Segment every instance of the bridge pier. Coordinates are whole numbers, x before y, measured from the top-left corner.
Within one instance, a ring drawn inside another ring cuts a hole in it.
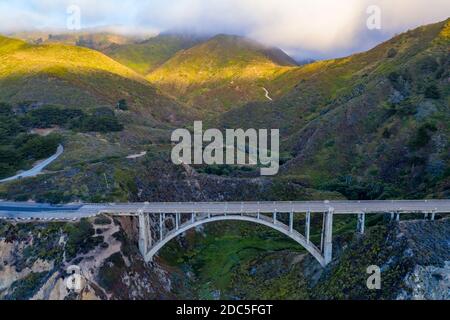
[[[306,214],[305,229],[305,235],[307,243],[308,245],[310,242],[310,230],[311,214],[309,210]]]
[[[176,213],[175,218],[176,230],[179,230],[180,222],[180,213]]]
[[[290,233],[292,233],[294,229],[294,212],[292,211],[290,212],[289,221],[289,225]]]
[[[140,212],[138,218],[139,216],[139,249],[144,258],[147,253],[152,245],[152,241],[151,232],[150,226],[149,215],[145,214],[142,212]]]
[[[159,220],[160,241],[164,240],[163,239],[164,234],[163,233],[163,226],[164,214],[159,213],[161,214],[159,214],[159,218],[160,222]]]
[[[323,248],[324,259],[325,265],[328,265],[332,260],[332,237],[333,221],[334,209],[330,208],[328,212],[325,215],[325,221],[324,226],[325,224],[324,233],[325,237],[324,238],[324,250]]]
[[[359,215],[358,213],[358,218],[357,229],[360,234],[364,234],[365,232],[365,213],[360,213]]]

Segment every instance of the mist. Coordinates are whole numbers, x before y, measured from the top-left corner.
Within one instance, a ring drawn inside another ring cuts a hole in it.
[[[86,0],[28,0],[10,1],[0,0],[0,33],[9,33],[24,31],[65,30],[67,17],[67,6],[76,5],[80,7],[82,28],[114,28],[122,33],[139,33],[148,32],[155,33],[167,31],[211,35],[220,33],[235,34],[249,37],[268,45],[279,47],[299,59],[311,58],[318,59],[337,57],[365,50],[396,34],[421,25],[444,20],[450,16],[450,0],[348,0],[344,1],[326,0],[177,0],[170,1],[162,0],[98,0],[94,2]],[[369,16],[366,9],[371,5],[377,5],[381,11],[381,29],[368,30],[366,23]]]

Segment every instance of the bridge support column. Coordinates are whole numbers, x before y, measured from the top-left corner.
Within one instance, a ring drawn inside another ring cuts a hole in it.
[[[431,220],[434,221],[435,219],[436,213],[434,212],[432,212],[431,216]]]
[[[175,219],[176,221],[175,220],[176,226],[176,230],[179,230],[180,222],[180,213],[176,213]]]
[[[151,236],[150,231],[149,215],[142,212],[143,213],[139,213],[138,220],[139,218],[139,249],[144,258],[152,244]]]
[[[398,212],[397,211],[395,220],[398,222],[400,221],[400,213]]]
[[[321,236],[320,250],[323,254],[324,250],[324,246],[325,232],[325,227],[326,213],[323,213],[322,223]]]
[[[324,255],[325,265],[328,265],[332,260],[332,247],[333,221],[334,209],[330,208],[330,209],[325,215],[325,221],[324,226],[325,224],[324,237],[324,252],[323,250]]]
[[[160,241],[164,240],[163,239],[163,223],[164,223],[163,221],[165,217],[164,218],[164,214],[159,214],[160,221],[159,223],[160,231],[159,229],[160,233]]]
[[[360,234],[364,234],[365,232],[365,213],[360,213],[359,215],[358,213],[358,218],[357,229]]]
[[[306,214],[305,229],[305,234],[306,240],[309,245],[310,242],[310,232],[311,214],[309,210]]]
[[[293,231],[294,217],[294,213],[292,210],[290,213],[289,221],[289,225],[290,233],[294,232]]]

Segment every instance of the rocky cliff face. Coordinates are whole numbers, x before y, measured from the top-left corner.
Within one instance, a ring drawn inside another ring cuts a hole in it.
[[[315,297],[329,299],[449,299],[450,288],[449,283],[450,271],[448,267],[450,259],[450,218],[433,222],[421,220],[406,221],[393,225],[379,225],[371,228],[364,237],[354,239],[342,253],[324,273],[315,289]],[[367,267],[372,265],[380,267],[381,271],[381,290],[369,290],[366,285],[368,277]]]
[[[156,264],[151,266],[144,263],[137,249],[136,229],[135,221],[125,219],[113,221],[110,217],[100,217],[95,219],[73,224],[57,223],[47,224],[20,224],[0,223],[0,299],[83,299],[87,300],[98,299],[161,299],[174,298],[173,290],[168,271]],[[69,275],[66,271],[72,265],[79,266],[83,279],[84,289],[79,293],[68,290],[66,282]]]
[[[58,223],[46,224],[20,224],[0,223],[0,299],[157,299],[198,298],[197,293],[189,284],[189,280],[201,281],[192,271],[159,258],[153,264],[144,264],[137,247],[137,222],[131,218],[112,219],[108,217],[100,217],[90,220],[84,220],[75,224]],[[230,280],[233,289],[226,293],[228,298],[247,299],[409,299],[450,300],[450,219],[435,221],[406,221],[396,225],[383,224],[372,227],[364,237],[357,236],[350,241],[338,236],[336,240],[336,260],[326,269],[321,269],[314,259],[304,254],[286,250],[267,252],[254,259],[240,263]],[[78,265],[85,280],[84,290],[79,294],[68,290],[66,285],[67,269],[71,265]],[[366,267],[374,264],[381,268],[382,290],[369,290],[366,285],[367,278]],[[171,245],[189,250],[189,241],[195,238],[192,234]],[[225,298],[225,293],[214,289],[207,298]],[[211,230],[197,230],[201,233]]]
[[[450,219],[449,219],[430,224],[432,225],[423,222],[405,223],[400,226],[403,236],[408,239],[408,246],[407,253],[412,256],[415,263],[415,267],[409,271],[404,280],[405,287],[397,296],[398,299],[431,300],[450,300]]]
[[[108,217],[99,217],[77,223],[23,224],[0,222],[0,299],[152,299],[203,298],[273,299],[450,299],[450,219],[443,219],[435,222],[414,220],[397,224],[383,223],[372,226],[364,237],[356,236],[352,239],[337,236],[335,261],[326,269],[322,269],[313,258],[295,249],[282,249],[283,245],[259,250],[260,254],[255,258],[244,260],[231,271],[232,275],[222,274],[222,278],[228,280],[232,289],[227,291],[213,290],[207,294],[191,286],[190,282],[201,280],[190,265],[175,263],[178,251],[188,255],[200,247],[208,247],[206,234],[212,230],[206,229],[190,233],[171,244],[166,252],[149,265],[143,262],[137,247],[137,220],[130,218],[112,219]],[[68,275],[66,271],[70,265],[79,266],[84,279],[84,289],[79,293],[68,290],[66,284]],[[366,285],[368,275],[366,271],[368,265],[378,265],[381,269],[381,290],[369,290]],[[193,241],[197,242],[195,250],[188,243]],[[248,250],[243,247],[239,249],[239,255]],[[240,238],[240,242],[248,239]]]

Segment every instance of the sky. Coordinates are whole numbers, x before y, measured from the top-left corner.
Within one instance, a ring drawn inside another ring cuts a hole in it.
[[[72,10],[67,11],[73,4],[80,9],[80,27],[85,28],[113,27],[116,32],[154,34],[166,31],[176,31],[211,35],[220,33],[235,34],[249,37],[268,45],[279,47],[298,59],[321,59],[339,57],[366,50],[395,35],[420,25],[441,21],[450,17],[450,0],[95,0],[0,0],[0,33],[8,34],[20,31],[45,31],[60,30],[69,32],[66,21],[74,17]],[[369,29],[367,25],[368,20],[376,24],[376,28]]]

